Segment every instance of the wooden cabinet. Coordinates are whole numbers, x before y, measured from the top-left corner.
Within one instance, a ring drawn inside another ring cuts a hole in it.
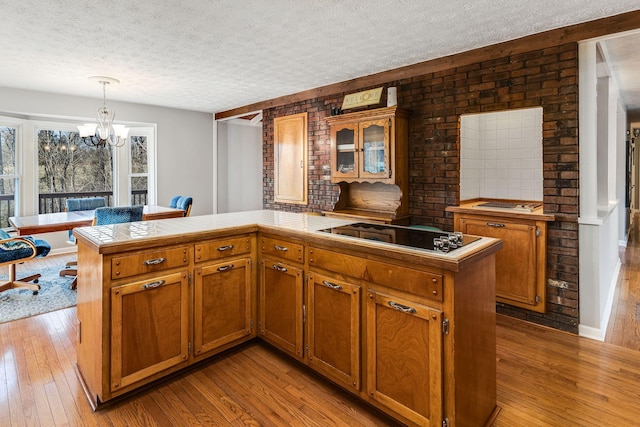
[[[442,392],[443,388],[443,333],[442,328],[443,312],[393,295],[370,291],[367,296],[367,390],[371,398],[415,423],[419,425],[441,425],[443,410]]]
[[[195,260],[197,266],[194,271],[194,354],[196,358],[206,357],[216,350],[222,349],[255,336],[253,328],[255,281],[252,270],[253,262],[252,256],[254,237],[250,235],[242,235],[228,238],[211,240],[195,244]]]
[[[252,331],[251,321],[252,317],[251,303],[252,291],[251,268],[252,262],[250,257],[226,259],[222,262],[196,268],[194,276],[195,287],[194,304],[194,353],[196,357],[230,343],[251,335]]]
[[[452,426],[482,425],[494,415],[496,406],[495,347],[494,257],[490,255],[482,260],[467,264],[456,272],[388,259],[383,256],[340,250],[314,244],[308,246],[309,281],[307,290],[310,295],[326,287],[323,281],[349,289],[360,288],[362,294],[360,326],[361,340],[361,387],[360,396],[377,407],[410,425],[441,425],[445,420]],[[341,312],[323,316],[321,324],[314,325],[315,331],[326,328],[345,342],[348,331],[354,323],[353,305],[350,311],[343,300]],[[343,367],[349,355],[354,367],[358,356],[357,348],[339,345],[327,338],[327,349],[335,345]],[[309,360],[310,365],[346,388],[347,376],[335,375],[335,363],[316,366]],[[309,322],[319,304],[308,297],[307,317]],[[311,357],[312,329],[308,324],[309,357]]]
[[[307,112],[283,117],[274,118],[274,202],[296,204],[307,204],[308,171],[307,114]]]
[[[496,301],[538,312],[544,313],[546,309],[546,232],[547,224],[545,220],[528,217],[508,216],[500,215],[500,212],[485,212],[471,213],[454,213],[454,220],[455,230],[467,234],[497,238],[503,240],[503,249],[496,255]]]
[[[407,221],[408,213],[408,113],[394,106],[333,116],[328,119],[331,137],[331,180],[340,186],[340,197],[333,210],[327,214],[347,216],[359,216],[373,221],[400,223]]]
[[[188,303],[188,271],[154,277],[149,279],[111,287],[111,346],[110,365],[111,391],[116,392],[160,372],[187,361],[189,336],[188,325],[189,318]]]
[[[348,388],[360,390],[360,371],[361,357],[360,352],[361,330],[361,287],[354,284],[318,273],[309,272],[307,282],[307,302],[306,306],[307,336],[307,356],[310,366],[339,383]]]
[[[344,122],[331,126],[332,148],[332,181],[336,182],[362,179],[395,183],[390,162],[391,158],[391,133],[392,117],[379,119],[368,119],[357,122]]]
[[[260,236],[260,252],[259,309],[259,320],[258,329],[261,337],[282,350],[298,358],[303,358],[303,294],[304,272],[302,264],[294,264],[290,261],[303,262],[303,244],[282,239]]]
[[[434,256],[416,251],[399,250],[312,232],[255,226],[259,231],[208,239],[192,234],[170,236],[161,250],[157,240],[125,242],[123,249],[106,244],[104,254],[79,237],[80,287],[78,291],[78,373],[93,408],[257,336],[406,425],[488,425],[496,411],[495,296],[495,254],[501,243],[480,241],[478,247],[458,258],[450,254]],[[257,313],[258,328],[251,327]],[[259,259],[257,273],[251,267]]]

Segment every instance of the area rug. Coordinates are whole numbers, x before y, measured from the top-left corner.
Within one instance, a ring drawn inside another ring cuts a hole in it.
[[[33,295],[32,290],[18,289],[11,289],[0,293],[0,323],[3,323],[14,320],[61,309],[76,305],[76,291],[69,288],[73,277],[59,277],[60,268],[51,268],[39,271],[42,275],[37,283],[42,287],[37,295]],[[23,277],[27,273],[23,271],[19,271],[18,276]],[[0,280],[8,278],[6,275],[0,275]]]

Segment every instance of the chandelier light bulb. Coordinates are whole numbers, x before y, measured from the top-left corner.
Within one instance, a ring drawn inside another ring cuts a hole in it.
[[[123,146],[126,142],[128,134],[128,129],[123,125],[114,125],[113,122],[115,118],[115,111],[106,106],[106,86],[109,84],[116,84],[120,81],[113,78],[101,76],[89,77],[90,80],[95,80],[103,86],[103,106],[96,110],[97,125],[93,124],[78,125],[79,135],[86,143],[89,138],[89,141],[95,145],[104,145],[108,144],[115,147]]]

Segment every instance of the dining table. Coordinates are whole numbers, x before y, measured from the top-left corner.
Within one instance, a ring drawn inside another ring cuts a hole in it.
[[[88,226],[92,225],[95,210],[84,210],[82,211],[68,211],[27,216],[17,216],[9,217],[9,221],[11,225],[17,232],[19,236],[27,235],[70,230],[77,227]],[[152,220],[183,217],[185,212],[181,209],[167,207],[155,205],[145,205],[143,211],[143,220]]]

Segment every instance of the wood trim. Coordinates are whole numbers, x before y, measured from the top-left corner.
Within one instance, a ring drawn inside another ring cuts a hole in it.
[[[475,49],[395,69],[369,75],[280,97],[225,111],[214,113],[215,121],[251,112],[344,92],[353,92],[364,88],[462,66],[493,59],[543,48],[551,47],[635,29],[640,28],[640,10],[586,22],[527,36],[517,39]]]

